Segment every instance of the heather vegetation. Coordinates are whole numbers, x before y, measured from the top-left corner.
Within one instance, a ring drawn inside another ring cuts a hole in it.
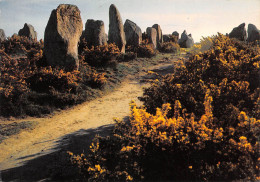
[[[86,41],[81,41],[79,48],[79,61],[80,63],[79,70],[69,71],[61,67],[52,67],[47,65],[44,53],[42,40],[38,42],[29,39],[25,37],[14,36],[0,43],[1,67],[0,98],[1,100],[0,115],[5,117],[16,116],[14,117],[27,116],[39,116],[52,113],[55,109],[63,109],[83,102],[99,95],[106,90],[110,90],[115,86],[129,73],[136,68],[130,68],[125,64],[120,62],[132,60],[137,57],[151,57],[156,55],[156,51],[148,43],[144,43],[138,47],[134,49],[135,52],[120,53],[118,47],[114,44],[107,44],[94,47],[87,47]]]
[[[174,74],[168,75],[154,81],[153,85],[144,90],[143,98],[144,107],[137,107],[134,102],[130,103],[130,115],[127,121],[116,120],[116,124],[110,136],[104,137],[96,137],[93,141],[87,154],[75,155],[70,153],[72,163],[80,169],[83,179],[93,181],[183,181],[187,180],[206,181],[230,181],[235,180],[256,181],[260,179],[259,172],[259,149],[260,103],[259,72],[260,56],[259,47],[253,47],[220,34],[211,39],[213,44],[209,49],[203,52],[191,55],[187,61],[180,60]]]
[[[180,50],[180,46],[176,43],[169,41],[171,42],[164,42],[160,44],[159,51],[163,53],[178,53]]]
[[[127,52],[131,52],[136,54],[139,57],[146,58],[144,57],[149,58],[150,58],[156,55],[157,53],[158,55],[158,52],[154,47],[151,42],[150,44],[147,39],[144,39],[140,45],[138,46],[128,46],[127,48]]]

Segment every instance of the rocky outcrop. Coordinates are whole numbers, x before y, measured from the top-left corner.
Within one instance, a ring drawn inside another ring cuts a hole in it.
[[[246,41],[247,37],[246,29],[245,27],[245,23],[240,24],[238,27],[233,28],[233,29],[229,35],[230,38],[235,38],[241,41]]]
[[[155,24],[151,27],[154,28],[155,28],[157,32],[157,36],[156,39],[157,43],[157,47],[159,47],[160,44],[163,43],[163,36],[162,31],[160,25],[156,24]]]
[[[44,53],[46,57],[48,64],[52,66],[59,66],[63,67],[68,70],[78,69],[79,65],[78,54],[78,43],[83,30],[83,26],[81,17],[80,12],[77,6],[65,4],[62,4],[58,6],[58,8],[53,10],[52,12],[45,30],[44,39]]]
[[[125,53],[125,48],[126,42],[124,29],[121,16],[118,10],[114,4],[112,4],[109,9],[109,27],[108,38],[110,43],[115,43],[118,47],[122,53]]]
[[[19,30],[18,34],[19,36],[23,36],[27,37],[31,40],[37,41],[37,32],[35,31],[33,26],[29,24],[25,23],[23,28]]]
[[[100,20],[96,20],[96,21],[92,19],[88,19],[85,25],[85,30],[84,34],[85,39],[87,42],[88,47],[95,46],[97,46],[107,44],[107,42],[105,32],[104,22]]]
[[[139,46],[141,44],[142,40],[142,32],[140,27],[130,20],[127,19],[125,22],[124,27],[125,34],[126,40],[126,45],[129,46]]]
[[[191,34],[189,35],[188,36],[186,30],[184,30],[184,31],[181,35],[181,37],[178,42],[180,46],[180,47],[185,48],[191,48],[193,46],[194,42],[193,37],[192,39]]]
[[[149,43],[152,43],[155,49],[156,47],[157,49],[157,32],[155,28],[149,27],[146,29],[146,33],[148,38]]]
[[[6,38],[6,37],[5,33],[3,29],[0,29],[0,42],[5,40]]]
[[[256,40],[260,40],[260,30],[256,28],[258,27],[254,26],[256,25],[250,24],[248,26],[248,42],[255,42]]]

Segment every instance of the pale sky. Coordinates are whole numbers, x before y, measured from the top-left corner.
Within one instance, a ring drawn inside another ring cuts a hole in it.
[[[109,7],[112,3],[116,5],[120,13],[124,23],[127,18],[139,25],[143,32],[149,27],[156,23],[160,25],[164,34],[169,34],[176,30],[181,34],[185,29],[189,35],[190,32],[197,43],[202,36],[214,35],[218,32],[224,33],[230,33],[233,28],[244,22],[246,26],[250,23],[255,24],[260,30],[260,0],[0,0],[0,29],[4,29],[7,36],[11,36],[13,33],[17,33],[23,26],[25,22],[33,25],[38,34],[38,39],[43,38],[45,29],[52,10],[57,8],[58,4],[72,4],[77,5],[80,10],[84,26],[87,19],[104,20],[106,32],[108,32],[109,18]]]

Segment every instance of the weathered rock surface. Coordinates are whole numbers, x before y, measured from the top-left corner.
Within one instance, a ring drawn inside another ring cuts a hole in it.
[[[191,48],[193,46],[194,42],[193,37],[192,39],[191,34],[189,35],[188,36],[186,30],[184,30],[184,31],[181,35],[181,37],[178,42],[180,46],[180,47],[185,48]]]
[[[104,22],[100,20],[98,20],[88,19],[85,25],[85,39],[87,42],[88,47],[95,46],[97,46],[107,44],[107,42],[105,32]]]
[[[81,36],[80,37],[80,41],[84,41],[83,40],[85,37],[85,30],[83,30]]]
[[[155,24],[151,27],[154,28],[155,28],[157,32],[157,36],[156,39],[157,43],[157,47],[159,47],[160,43],[163,43],[163,36],[162,31],[160,25],[156,24]]]
[[[255,42],[256,40],[260,40],[260,30],[256,28],[258,27],[254,26],[256,25],[250,24],[248,26],[248,42]]]
[[[105,37],[107,42],[108,42],[108,35],[109,34],[105,33]]]
[[[80,15],[80,11],[76,5],[61,4],[55,9],[52,12],[45,30],[44,39],[44,53],[46,57],[48,64],[52,66],[59,66],[63,67],[68,70],[78,69],[79,65],[78,54],[78,44],[83,28],[82,20]]]
[[[174,35],[169,34],[165,34],[164,36],[163,34],[163,42],[169,42],[178,43],[178,37]]]
[[[3,29],[0,29],[0,41],[4,41],[6,38],[6,37],[5,33]]]
[[[146,29],[146,31],[149,43],[152,43],[155,49],[156,47],[157,49],[157,32],[155,28],[149,27]]]
[[[142,32],[140,27],[135,23],[128,19],[125,21],[124,28],[126,39],[126,45],[129,46],[139,46],[141,44],[142,40]]]
[[[163,34],[163,41],[166,42],[170,42],[170,38],[171,38],[169,34],[165,34],[164,36]]]
[[[125,53],[125,48],[126,42],[124,29],[121,16],[118,10],[114,4],[111,4],[110,8],[109,9],[109,27],[108,38],[110,43],[115,43],[119,48],[122,53]]]
[[[35,31],[33,26],[29,24],[25,23],[23,28],[19,30],[18,35],[20,36],[24,36],[29,38],[29,39],[37,41],[37,32]]]
[[[178,40],[179,38],[179,33],[176,31],[175,30],[172,34],[172,35],[177,36]]]
[[[238,27],[233,28],[233,29],[229,35],[230,38],[235,38],[241,41],[246,41],[247,37],[246,29],[245,27],[245,23],[240,24]]]

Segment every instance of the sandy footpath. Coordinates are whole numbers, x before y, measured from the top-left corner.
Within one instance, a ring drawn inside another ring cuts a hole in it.
[[[0,143],[0,171],[17,167],[22,165],[29,161],[41,156],[51,153],[55,148],[58,142],[62,137],[81,130],[93,129],[114,123],[114,117],[123,118],[129,115],[129,104],[131,100],[135,100],[138,105],[142,105],[138,99],[143,93],[143,87],[149,84],[140,84],[140,79],[148,72],[142,72],[136,75],[131,75],[121,83],[120,87],[116,88],[113,92],[91,101],[81,104],[69,109],[57,112],[52,116],[41,118],[28,118],[21,120],[16,120],[11,122],[35,121],[39,124],[34,129],[30,130],[25,130],[18,134],[14,135]],[[173,59],[160,60],[158,65],[145,69],[145,71],[152,70],[156,70],[164,72],[172,71],[173,67],[172,63],[176,61],[176,57]]]
[[[135,81],[126,80],[121,86],[111,93],[95,100],[78,105],[75,107],[58,113],[52,117],[35,119],[35,118],[24,120],[27,121],[36,121],[39,123],[35,129],[27,131],[24,131],[3,141],[0,145],[1,152],[0,153],[0,170],[19,166],[25,160],[29,160],[35,157],[34,154],[44,154],[53,148],[56,140],[65,135],[83,129],[95,128],[100,126],[114,123],[113,117],[122,118],[130,113],[128,105],[132,99],[139,103],[137,97],[142,95],[142,86]],[[28,158],[30,155],[34,157]]]

